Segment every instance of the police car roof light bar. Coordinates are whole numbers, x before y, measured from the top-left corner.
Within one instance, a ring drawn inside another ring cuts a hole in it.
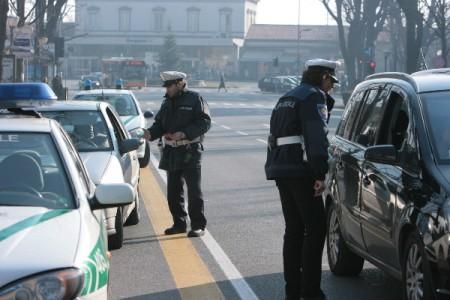
[[[418,87],[416,82],[412,76],[408,74],[399,72],[384,72],[382,73],[377,73],[366,77],[366,80],[381,79],[389,78],[394,79],[405,81],[411,85],[417,93]]]
[[[0,83],[0,109],[21,108],[33,108],[33,107],[49,105],[53,103],[57,100],[57,97],[51,88],[47,84],[43,83]]]

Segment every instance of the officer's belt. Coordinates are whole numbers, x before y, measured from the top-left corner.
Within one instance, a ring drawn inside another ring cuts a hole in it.
[[[193,140],[189,140],[185,139],[176,141],[174,140],[172,140],[164,139],[164,144],[173,147],[177,147],[201,142],[201,138],[199,137]]]
[[[288,137],[284,137],[278,138],[276,140],[276,146],[280,146],[294,144],[303,144],[304,146],[304,140],[303,136],[286,136]]]

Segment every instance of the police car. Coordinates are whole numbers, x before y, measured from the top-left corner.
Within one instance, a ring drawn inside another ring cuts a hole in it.
[[[109,274],[109,263],[102,209],[132,203],[134,196],[132,186],[123,183],[94,185],[68,136],[56,121],[40,117],[35,111],[25,111],[21,108],[52,102],[57,97],[46,84],[0,84],[0,174],[0,299],[107,299],[107,290]]]
[[[141,145],[140,139],[132,138],[111,106],[106,102],[83,101],[60,101],[51,105],[38,108],[39,112],[46,117],[57,120],[62,126],[71,138],[83,161],[93,181],[97,185],[104,183],[129,183],[135,191],[135,199],[131,205],[106,210],[107,231],[109,236],[108,241],[109,249],[118,249],[122,247],[123,241],[123,225],[136,225],[139,221],[139,192],[138,187],[140,172],[138,157],[136,151]]]
[[[142,128],[147,128],[147,119],[153,117],[153,112],[149,111],[142,112],[137,99],[132,91],[117,89],[104,89],[102,90],[93,90],[83,91],[74,96],[74,100],[103,101],[108,103],[113,106],[132,137],[139,138],[142,133]],[[138,150],[139,163],[141,168],[145,167],[148,165],[150,158],[150,147],[149,142],[142,139],[143,144]]]

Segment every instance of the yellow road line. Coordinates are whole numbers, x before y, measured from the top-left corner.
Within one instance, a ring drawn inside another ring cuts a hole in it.
[[[145,206],[165,257],[177,287],[183,300],[200,300],[205,299],[209,300],[224,299],[224,298],[213,277],[205,264],[198,254],[191,241],[184,235],[164,236],[164,230],[172,225],[172,217],[169,211],[166,198],[154,176],[149,168],[141,169],[141,184],[140,186]]]

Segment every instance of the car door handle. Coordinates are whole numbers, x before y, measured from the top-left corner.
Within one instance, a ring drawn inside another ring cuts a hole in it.
[[[366,187],[367,186],[371,185],[371,181],[369,177],[370,176],[364,175],[363,178],[363,183]]]

